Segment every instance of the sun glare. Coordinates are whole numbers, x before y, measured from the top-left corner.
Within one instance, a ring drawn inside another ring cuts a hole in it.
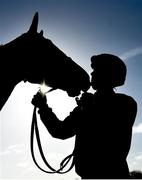
[[[44,95],[48,92],[50,88],[46,85],[45,81],[44,80],[41,84],[40,88],[39,92],[40,91],[42,95]]]

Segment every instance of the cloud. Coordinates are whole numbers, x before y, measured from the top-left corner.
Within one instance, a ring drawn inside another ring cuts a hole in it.
[[[142,47],[138,47],[138,48],[133,49],[125,53],[120,56],[121,59],[126,60],[131,58],[137,55],[142,54]]]
[[[15,145],[10,145],[5,149],[7,150],[1,151],[0,152],[0,156],[10,155],[14,153],[15,154],[19,154],[23,153],[24,144],[13,144]]]
[[[142,152],[137,153],[132,155],[130,155],[132,156],[128,158],[129,165],[130,171],[137,170],[142,170]]]
[[[10,151],[8,150],[4,150],[6,151],[0,151],[0,156],[4,156],[10,154]]]
[[[133,127],[133,134],[142,133],[142,123],[138,124],[138,125]]]
[[[23,168],[27,168],[29,164],[28,162],[20,162],[16,164],[18,165],[16,166]]]
[[[140,160],[142,160],[142,153],[138,155],[134,158],[139,161]]]

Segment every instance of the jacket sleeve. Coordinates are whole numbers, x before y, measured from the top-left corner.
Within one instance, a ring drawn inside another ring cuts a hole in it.
[[[80,118],[81,114],[80,108],[78,107],[75,108],[70,114],[70,115],[65,118],[64,121],[60,121],[57,116],[56,116],[54,112],[53,113],[51,108],[49,108],[46,104],[46,106],[40,109],[39,111],[40,117],[43,123],[51,135],[56,138],[62,139],[66,139],[72,137],[77,133],[79,126],[78,127],[78,122]]]

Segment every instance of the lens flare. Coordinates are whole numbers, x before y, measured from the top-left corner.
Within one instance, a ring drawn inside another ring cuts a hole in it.
[[[49,89],[48,88],[48,87],[45,82],[44,80],[41,84],[40,88],[39,92],[40,91],[43,96],[47,93]]]

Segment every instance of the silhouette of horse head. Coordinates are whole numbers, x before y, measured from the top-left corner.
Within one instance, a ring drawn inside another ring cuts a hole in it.
[[[2,69],[0,78],[1,82],[1,86],[0,91],[1,95],[0,100],[0,111],[3,106],[7,100],[16,85],[22,80],[27,81],[31,83],[35,83],[40,84],[44,81],[49,86],[55,89],[61,89],[67,92],[69,96],[75,97],[73,96],[79,95],[80,91],[87,91],[90,86],[89,76],[84,69],[74,62],[71,58],[66,55],[49,40],[43,37],[43,30],[39,33],[37,32],[38,24],[38,12],[34,16],[32,23],[28,31],[7,44],[0,46],[0,54],[1,60],[3,59]]]

